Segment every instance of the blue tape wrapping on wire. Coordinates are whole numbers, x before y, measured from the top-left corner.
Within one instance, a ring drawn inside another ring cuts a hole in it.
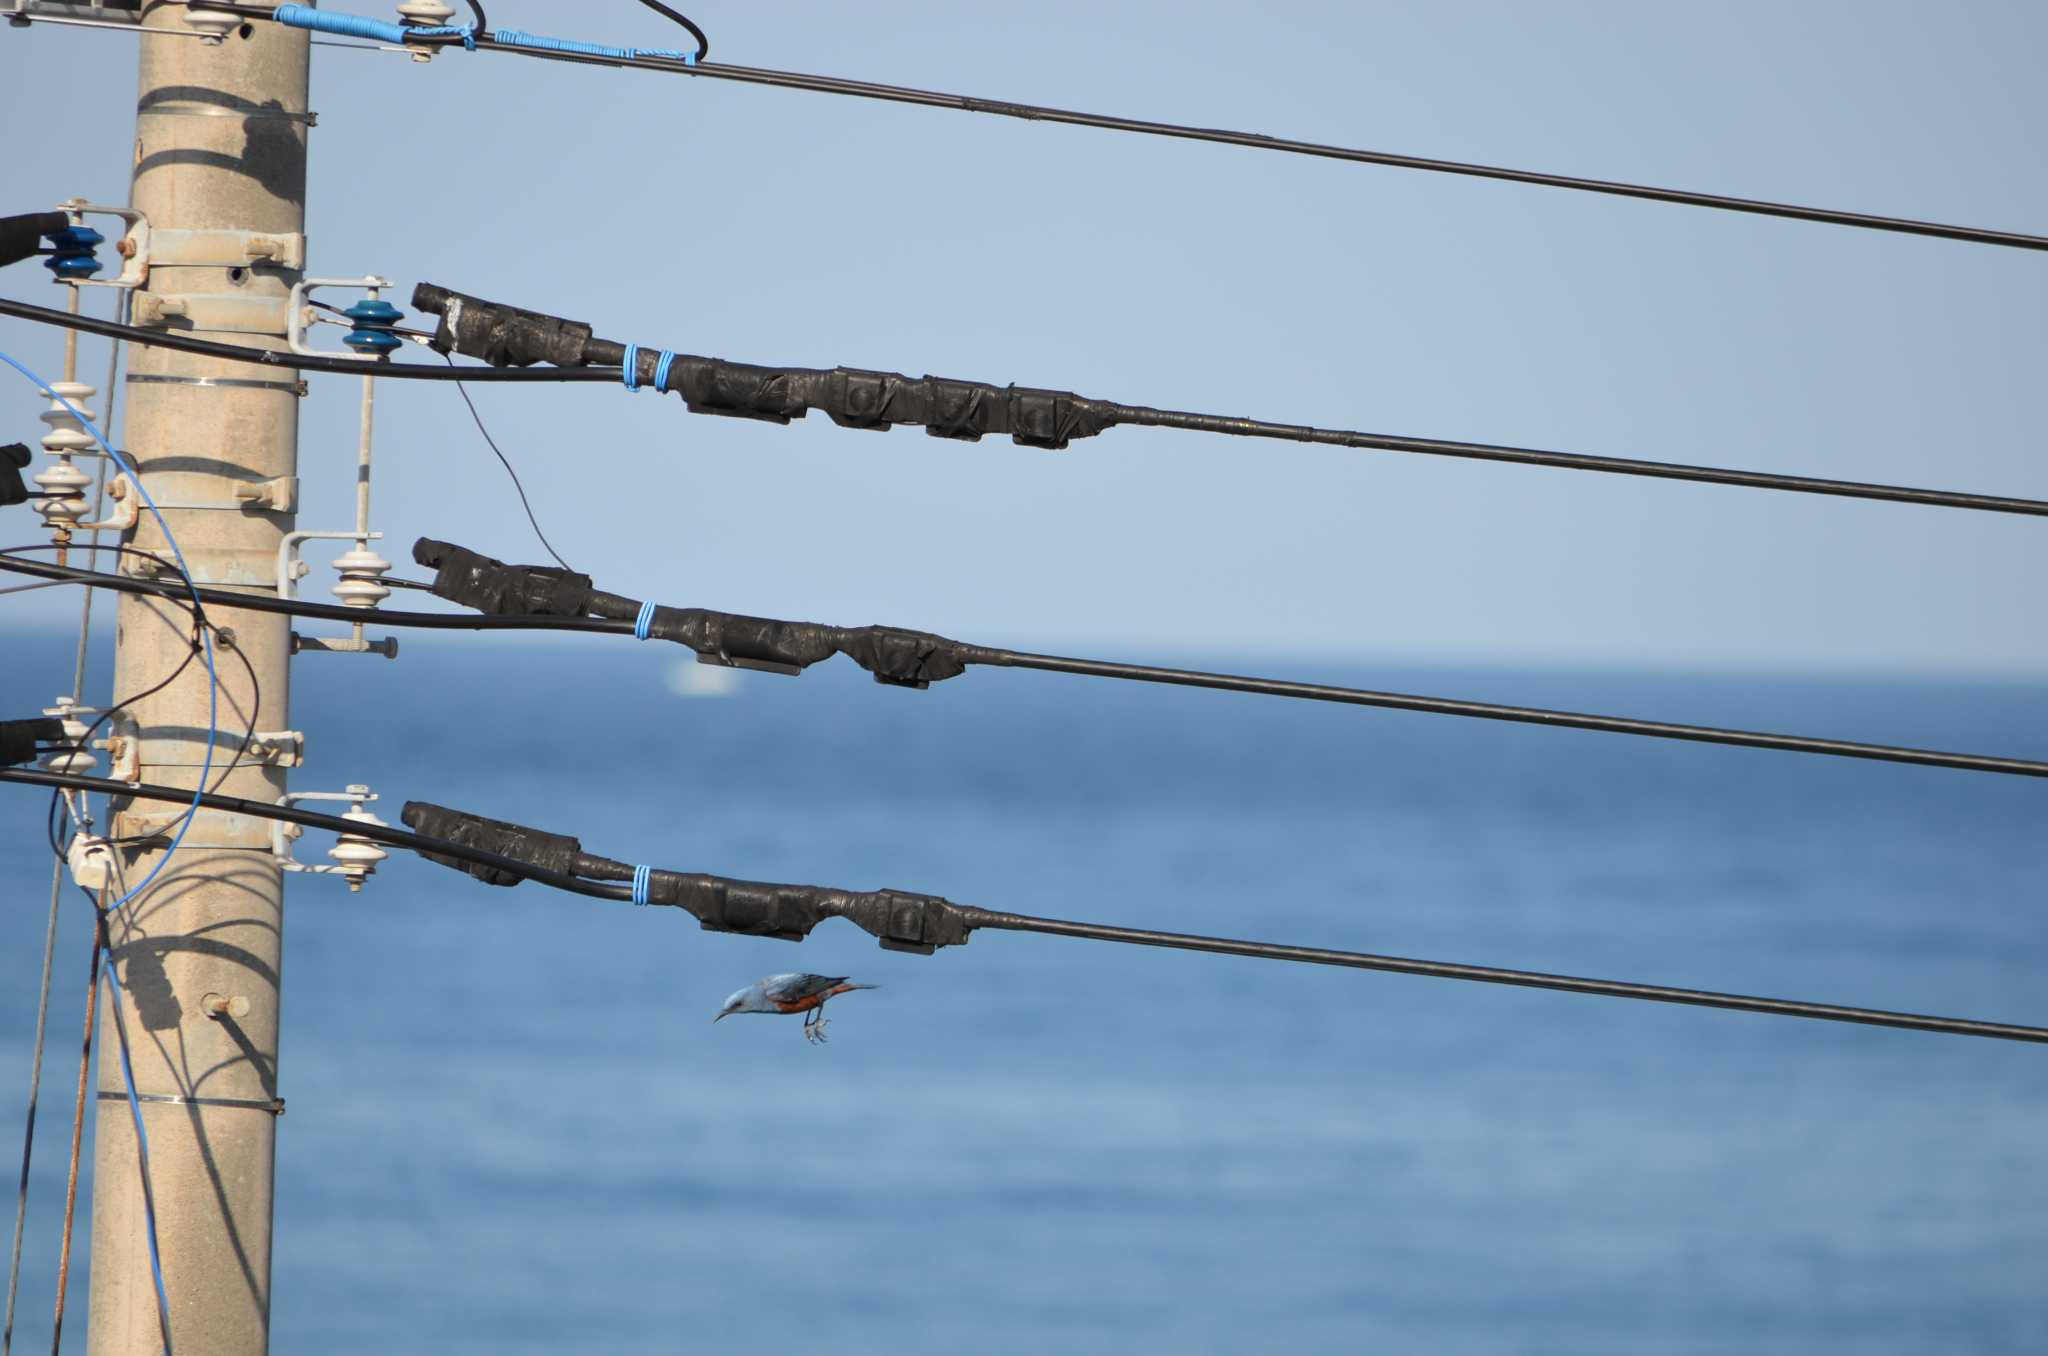
[[[474,26],[409,26],[369,17],[318,10],[302,4],[288,3],[279,6],[271,15],[275,20],[288,26],[337,35],[375,40],[403,45],[409,37],[460,37],[466,49],[476,50],[476,31]]]
[[[272,16],[275,21],[289,26],[337,35],[369,39],[401,44],[405,41],[406,27],[398,23],[362,16],[322,11],[303,4],[287,3],[277,7]]]
[[[544,36],[515,30],[497,29],[489,35],[497,42],[505,45],[576,54],[636,61],[642,58],[660,58],[677,60],[689,65],[696,65],[696,54],[674,49],[645,49],[615,46]]]
[[[631,903],[644,907],[650,903],[649,894],[651,879],[651,868],[645,864],[634,867],[631,889]]]
[[[652,600],[642,603],[635,620],[634,635],[636,639],[644,641],[650,639],[650,630],[657,606]]]

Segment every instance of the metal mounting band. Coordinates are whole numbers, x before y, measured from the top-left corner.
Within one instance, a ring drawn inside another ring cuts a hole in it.
[[[277,1116],[285,1115],[286,1103],[282,1098],[264,1100],[139,1093],[134,1100],[145,1103],[258,1110]],[[129,1101],[128,1094],[121,1091],[99,1090],[98,1100],[124,1102]]]
[[[313,111],[299,112],[281,109],[261,108],[241,108],[199,103],[171,103],[167,102],[138,108],[137,116],[191,116],[247,118],[260,118],[300,123],[309,127],[318,125],[318,113]]]
[[[308,384],[303,381],[290,382],[260,379],[243,379],[185,376],[166,374],[130,373],[124,378],[130,384],[158,384],[229,388],[282,390],[301,397],[308,395]]]

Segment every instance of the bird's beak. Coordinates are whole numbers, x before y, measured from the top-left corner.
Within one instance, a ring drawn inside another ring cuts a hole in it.
[[[730,1015],[730,1013],[722,1011],[713,1018],[714,1024],[725,1016]]]

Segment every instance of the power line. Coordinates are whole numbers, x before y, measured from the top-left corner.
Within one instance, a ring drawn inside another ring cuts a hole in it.
[[[1508,969],[1118,927],[987,911],[964,907],[969,927],[1040,933],[1081,939],[1361,969],[1756,1013],[2035,1043],[2048,1043],[2048,1028],[1925,1015]]]
[[[936,896],[891,890],[859,892],[812,886],[779,885],[639,867],[583,854],[578,840],[414,802],[406,807],[407,820],[446,826],[456,836],[437,836],[231,796],[202,794],[202,807],[291,822],[402,847],[500,885],[531,880],[591,897],[684,908],[710,930],[800,939],[827,917],[847,917],[894,949],[924,951],[965,943],[974,930],[1034,932],[1094,941],[1187,950],[1684,1005],[2033,1043],[2048,1043],[2047,1028],[1462,964],[1077,922],[963,906]],[[95,790],[111,795],[188,802],[190,791],[31,769],[0,769],[0,782]],[[476,844],[481,841],[545,858],[549,866]],[[631,885],[582,878],[579,869],[630,879]]]
[[[413,290],[412,305],[439,320],[429,345],[445,355],[454,351],[499,367],[523,368],[544,362],[571,371],[591,363],[619,369],[625,386],[679,395],[690,412],[787,423],[816,409],[841,427],[882,432],[898,426],[922,427],[935,436],[970,441],[1003,434],[1022,445],[1056,451],[1121,424],[1617,474],[2048,517],[2044,501],[1357,431],[1163,409],[1080,396],[1069,391],[842,367],[825,369],[745,364],[598,338],[588,324],[475,297],[424,281]]]
[[[209,604],[353,623],[445,630],[559,630],[665,640],[687,646],[709,663],[791,674],[841,653],[892,686],[922,687],[960,674],[973,665],[1002,667],[1573,729],[2028,777],[2048,777],[2048,762],[1474,701],[1042,654],[963,643],[930,633],[885,626],[842,627],[651,604],[594,590],[588,577],[547,567],[510,566],[445,543],[422,539],[414,554],[439,570],[432,591],[464,606],[509,609],[496,615],[390,612],[198,588],[198,597]],[[190,594],[178,584],[55,566],[0,551],[0,570],[172,599]]]
[[[357,359],[295,353],[288,350],[243,346],[206,340],[158,329],[114,322],[0,297],[0,315],[194,355],[228,359],[260,368],[301,370],[337,374],[430,381],[559,383],[618,382],[621,374],[615,369],[537,370],[439,367],[426,364],[379,363],[373,367]]]
[[[1583,730],[2032,777],[2048,777],[2048,762],[1654,721],[1630,718],[1376,691],[998,650],[979,662],[1001,666],[1322,701]]]
[[[586,338],[575,351],[602,361],[558,366],[454,367],[385,363],[372,373],[381,378],[451,381],[609,383],[623,380],[622,360],[631,352],[637,369],[633,383],[682,396],[690,413],[726,415],[785,423],[815,409],[848,428],[885,429],[900,424],[921,425],[942,436],[972,441],[988,434],[1007,434],[1022,445],[1055,448],[1121,424],[1414,454],[2027,516],[2048,516],[2048,501],[1351,430],[1164,409],[1081,397],[1072,393],[845,368],[823,369],[760,366]],[[360,361],[222,344],[0,298],[0,314],[161,348],[273,367],[363,376]],[[463,314],[481,329],[493,314],[517,309],[463,297]],[[476,356],[477,345],[449,327],[435,347]],[[425,283],[415,297],[458,297],[462,296]],[[666,382],[655,382],[663,356],[670,359]],[[540,361],[520,354],[515,362]]]
[[[535,45],[528,35],[471,31],[462,33],[405,34],[405,42],[426,45],[466,45],[545,60],[641,70],[1144,135],[1346,162],[1486,179],[1726,211],[2029,250],[2048,250],[2048,236],[1919,220],[1355,148],[1240,131],[1110,115],[774,69],[719,64],[585,44]],[[213,5],[254,18],[276,18],[271,8],[245,4]],[[307,10],[296,17],[304,27],[323,27],[323,19],[348,19]]]

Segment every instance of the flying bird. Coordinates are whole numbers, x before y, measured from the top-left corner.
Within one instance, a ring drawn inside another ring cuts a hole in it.
[[[824,1043],[826,1022],[822,1015],[823,1006],[831,997],[857,990],[876,988],[880,986],[848,982],[848,977],[831,977],[800,973],[789,973],[770,976],[732,994],[713,1021],[738,1013],[783,1014],[807,1013],[802,1030],[806,1039],[815,1043]]]

